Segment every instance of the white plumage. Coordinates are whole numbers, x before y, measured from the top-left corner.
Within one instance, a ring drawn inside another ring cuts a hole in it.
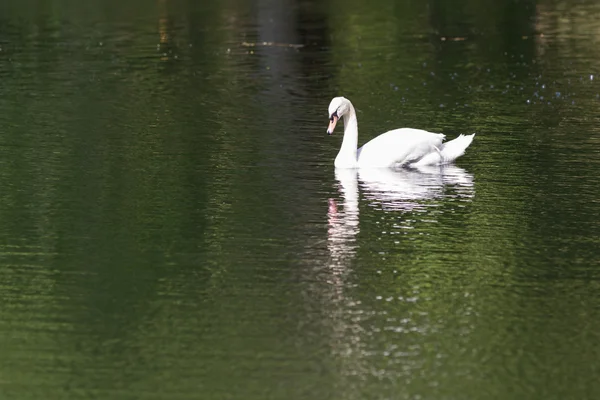
[[[329,114],[330,122],[327,132],[331,135],[339,118],[344,117],[344,138],[339,152],[335,160],[335,168],[370,168],[379,167],[420,166],[448,164],[464,154],[465,150],[471,143],[475,134],[469,135],[460,135],[452,141],[443,143],[445,135],[417,129],[402,128],[389,131],[378,136],[361,147],[357,149],[358,135],[356,112],[351,102],[343,97],[335,97],[329,105]]]

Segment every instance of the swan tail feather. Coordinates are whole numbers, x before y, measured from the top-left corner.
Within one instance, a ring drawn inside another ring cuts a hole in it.
[[[468,135],[460,134],[458,137],[448,142],[444,143],[439,147],[433,145],[434,151],[432,151],[417,161],[410,165],[417,167],[423,166],[440,165],[449,164],[462,155],[463,155],[466,149],[471,143],[475,135],[476,134]]]
[[[456,159],[464,154],[466,150],[472,142],[474,138],[475,134],[467,135],[460,134],[457,138],[443,144],[440,150],[441,161],[440,164],[445,164],[453,162]]]

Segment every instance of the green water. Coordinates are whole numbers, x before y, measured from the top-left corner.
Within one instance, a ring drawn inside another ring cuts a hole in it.
[[[4,1],[0,6],[0,399],[594,399],[600,397],[600,199],[600,82],[600,7],[591,1],[398,2],[322,1],[50,1]],[[341,130],[327,137],[327,104],[337,94],[351,98],[358,111],[360,144],[386,130],[407,126],[455,135],[478,132],[472,145],[455,166],[427,171],[334,172],[333,161],[341,142]]]

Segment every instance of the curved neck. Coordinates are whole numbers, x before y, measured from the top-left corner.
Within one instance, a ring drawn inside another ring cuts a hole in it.
[[[349,102],[348,107],[348,112],[345,113],[343,117],[344,123],[344,135],[342,144],[339,152],[335,160],[335,167],[342,168],[353,168],[357,166],[357,154],[358,134],[357,119],[354,107]]]

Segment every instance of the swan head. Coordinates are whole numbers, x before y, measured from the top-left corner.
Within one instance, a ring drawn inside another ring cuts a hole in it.
[[[328,108],[330,122],[328,127],[327,132],[330,136],[332,134],[336,125],[338,121],[344,114],[348,112],[349,108],[349,102],[346,98],[342,97],[336,97],[332,99]]]

